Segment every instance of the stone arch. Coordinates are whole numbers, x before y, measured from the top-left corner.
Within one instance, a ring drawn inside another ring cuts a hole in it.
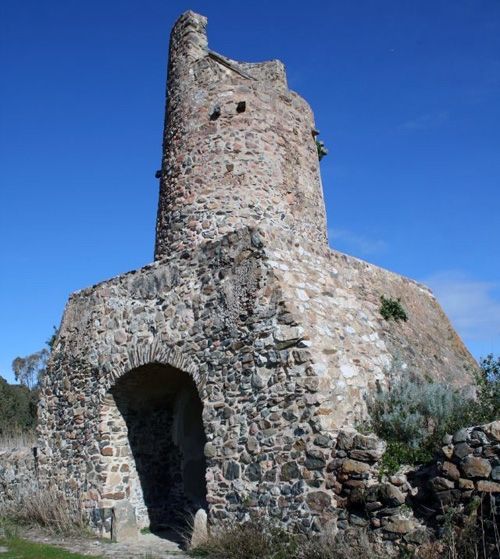
[[[203,420],[203,404],[200,394],[200,378],[179,352],[166,350],[161,353],[152,350],[150,345],[150,350],[129,352],[128,366],[117,369],[101,404],[99,428],[100,460],[99,486],[101,497],[101,508],[109,509],[121,501],[127,501],[134,507],[139,528],[148,527],[156,533],[178,528],[199,508],[207,508],[206,467],[204,452],[206,432]]]
[[[205,379],[199,372],[198,365],[176,348],[167,346],[156,340],[153,341],[141,344],[137,344],[135,347],[123,352],[118,363],[110,362],[104,367],[104,374],[106,390],[101,399],[104,400],[106,394],[118,380],[129,372],[139,367],[154,363],[172,367],[180,370],[190,375],[200,394],[205,384]]]

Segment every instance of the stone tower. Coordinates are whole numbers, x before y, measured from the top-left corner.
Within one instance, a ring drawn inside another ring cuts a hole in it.
[[[160,259],[171,253],[194,249],[200,243],[216,239],[243,226],[251,226],[308,239],[323,246],[327,243],[325,214],[316,146],[314,120],[310,107],[300,96],[288,90],[284,65],[278,61],[250,64],[236,62],[209,51],[205,30],[206,18],[188,11],[176,23],[171,35],[167,103],[161,183],[157,228],[155,258]]]
[[[254,64],[236,62],[208,50],[204,17],[187,11],[176,23],[171,36],[167,104],[154,263],[73,294],[68,302],[41,391],[40,408],[40,473],[43,481],[81,502],[96,530],[109,530],[112,511],[124,506],[133,511],[139,527],[150,526],[153,531],[177,522],[184,513],[204,507],[212,523],[245,519],[249,513],[264,514],[286,525],[318,529],[337,518],[335,451],[339,434],[366,416],[365,395],[406,375],[423,376],[460,385],[466,383],[475,364],[430,291],[423,285],[328,248],[312,111],[304,100],[287,88],[284,66],[278,61]],[[380,296],[400,298],[409,316],[405,323],[384,320],[380,314]]]

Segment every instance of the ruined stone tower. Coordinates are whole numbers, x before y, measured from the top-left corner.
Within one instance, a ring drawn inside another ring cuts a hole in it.
[[[177,20],[171,35],[166,116],[154,263],[73,294],[68,302],[43,386],[40,404],[40,471],[43,479],[81,502],[95,527],[108,530],[112,509],[125,502],[133,508],[139,526],[160,529],[175,522],[186,512],[206,507],[211,523],[246,518],[249,513],[263,513],[285,524],[317,529],[331,522],[337,513],[336,481],[331,464],[339,431],[366,417],[365,394],[408,374],[459,384],[466,383],[475,364],[427,287],[328,248],[313,115],[305,100],[287,88],[284,66],[278,61],[254,64],[236,62],[208,50],[204,17],[188,11]],[[409,315],[406,324],[383,320],[379,311],[381,295],[400,298]]]
[[[298,95],[288,90],[284,65],[278,61],[250,64],[237,63],[208,50],[205,30],[206,18],[189,12],[180,18],[173,29],[170,46],[168,90],[161,185],[158,215],[155,259],[160,259],[171,253],[192,250],[207,240],[216,240],[228,233],[245,226],[256,226],[326,245],[326,223],[315,140],[314,118],[308,104]]]

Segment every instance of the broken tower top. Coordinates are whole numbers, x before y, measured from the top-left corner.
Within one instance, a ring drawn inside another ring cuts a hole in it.
[[[265,233],[292,236],[319,243],[323,247],[327,245],[326,221],[315,136],[314,117],[308,104],[298,95],[287,88],[285,68],[281,62],[243,63],[234,61],[209,50],[206,33],[206,17],[187,11],[178,19],[171,33],[170,43],[163,153],[156,235],[155,259],[160,259],[174,252],[180,252],[246,226],[257,226]]]

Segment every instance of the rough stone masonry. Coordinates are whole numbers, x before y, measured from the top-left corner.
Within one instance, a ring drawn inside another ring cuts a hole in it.
[[[95,526],[108,531],[113,508],[132,506],[139,526],[161,529],[179,521],[186,512],[206,509],[211,523],[240,520],[261,512],[281,524],[316,530],[335,522],[338,502],[328,458],[339,433],[366,416],[365,395],[409,374],[462,385],[476,366],[428,287],[329,248],[312,110],[303,98],[288,89],[284,67],[279,61],[240,64],[208,49],[205,17],[188,11],[178,19],[171,34],[168,75],[168,89],[154,263],[73,294],[69,299],[40,395],[39,466],[40,480],[79,500]],[[408,313],[408,322],[385,321],[380,314],[380,296],[399,298]]]

